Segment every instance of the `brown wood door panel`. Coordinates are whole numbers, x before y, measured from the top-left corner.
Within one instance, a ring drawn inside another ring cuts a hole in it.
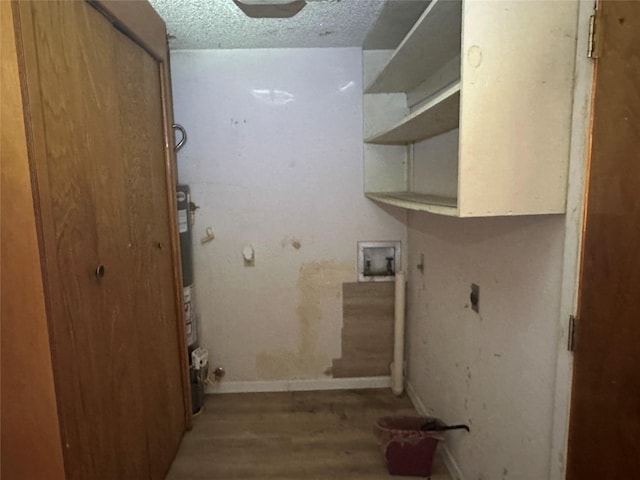
[[[47,480],[61,480],[65,478],[51,362],[50,343],[47,329],[44,299],[31,179],[29,168],[19,71],[11,2],[0,2],[0,57],[2,61],[0,80],[1,117],[0,122],[0,185],[2,212],[0,216],[1,303],[0,363],[2,367],[0,391],[0,477],[6,480],[47,478]]]
[[[170,139],[170,100],[166,88],[166,51],[146,50],[122,35],[120,28],[138,40],[154,39],[156,47],[165,44],[163,24],[156,14],[149,18],[150,7],[134,2],[116,5],[106,0],[94,8],[85,2],[13,2],[19,61],[24,89],[27,134],[43,275],[55,390],[67,478],[124,479],[163,478],[173,457],[190,414],[184,340],[181,330],[180,286],[175,262],[177,239],[173,203],[173,154],[165,148]],[[137,36],[130,26],[153,22],[154,27]],[[95,278],[95,268],[102,263],[107,271],[102,279]],[[124,55],[122,41],[129,46],[132,55]],[[139,209],[130,206],[139,199]]]
[[[133,259],[130,267],[135,272],[137,297],[134,305],[138,334],[141,339],[140,361],[144,371],[140,382],[144,391],[147,428],[147,441],[151,457],[157,460],[151,464],[151,478],[163,479],[177,450],[184,428],[184,403],[179,345],[176,336],[175,320],[177,308],[174,290],[169,207],[167,188],[167,175],[164,162],[164,129],[162,121],[161,88],[161,71],[156,60],[123,34],[119,34],[115,44],[118,61],[118,83],[122,102],[120,111],[123,157],[128,174],[126,180],[127,215],[131,236]]]
[[[122,193],[124,166],[119,154],[119,97],[115,79],[116,54],[112,46],[113,27],[102,15],[83,2],[35,2],[29,6],[34,28],[46,150],[36,161],[38,181],[46,183],[41,190],[50,192],[39,201],[48,205],[51,216],[44,216],[42,222],[52,225],[44,230],[54,234],[43,239],[48,274],[47,289],[51,304],[50,324],[53,334],[54,366],[68,478],[147,478],[149,460],[144,428],[140,365],[131,356],[139,346],[131,308],[131,292],[126,287],[130,258],[127,229],[123,229],[126,207]],[[101,263],[105,268],[105,276],[99,280],[94,273]]]
[[[640,2],[605,1],[600,4],[601,15],[598,21],[602,43],[596,69],[591,156],[582,265],[578,325],[575,357],[567,468],[567,478],[571,480],[590,478],[640,478],[640,457],[637,445],[640,440],[640,315],[637,311],[640,281],[640,104]]]
[[[19,4],[25,34],[25,61],[33,108],[34,163],[39,195],[37,205],[42,214],[44,265],[57,394],[68,478],[123,479],[164,478],[179,444],[189,413],[185,402],[183,350],[176,320],[181,309],[176,292],[174,262],[175,243],[171,196],[166,187],[172,183],[166,164],[166,135],[162,83],[165,67],[127,36],[115,29],[109,20],[85,2],[36,2]],[[105,276],[96,279],[95,270],[99,264],[105,266]]]

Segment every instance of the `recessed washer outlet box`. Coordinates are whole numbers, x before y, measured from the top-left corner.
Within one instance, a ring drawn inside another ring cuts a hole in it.
[[[358,243],[358,278],[360,282],[381,281],[395,281],[395,273],[401,270],[401,241],[363,241]]]

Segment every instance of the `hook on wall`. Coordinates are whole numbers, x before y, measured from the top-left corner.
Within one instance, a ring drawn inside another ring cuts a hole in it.
[[[176,153],[177,152],[183,147],[187,140],[187,134],[185,129],[182,125],[178,124],[173,124],[173,129],[181,132],[181,137],[180,139],[176,144],[174,149]]]
[[[205,236],[201,238],[200,242],[202,243],[200,244],[204,244],[211,241],[215,239],[212,228],[211,227],[207,227],[205,231]]]

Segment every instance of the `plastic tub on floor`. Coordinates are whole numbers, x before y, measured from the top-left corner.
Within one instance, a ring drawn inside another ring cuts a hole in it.
[[[423,426],[429,422],[430,425],[445,426],[443,422],[438,419],[430,417],[415,417],[384,417],[379,419],[376,425],[375,432],[385,455],[388,470],[391,475],[421,476],[426,477],[431,477],[432,463],[438,442],[444,439],[441,431],[422,430]]]

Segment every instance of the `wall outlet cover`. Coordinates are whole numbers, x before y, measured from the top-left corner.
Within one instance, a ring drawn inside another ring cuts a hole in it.
[[[472,310],[479,313],[479,287],[477,284],[473,283],[471,285],[470,301]]]

